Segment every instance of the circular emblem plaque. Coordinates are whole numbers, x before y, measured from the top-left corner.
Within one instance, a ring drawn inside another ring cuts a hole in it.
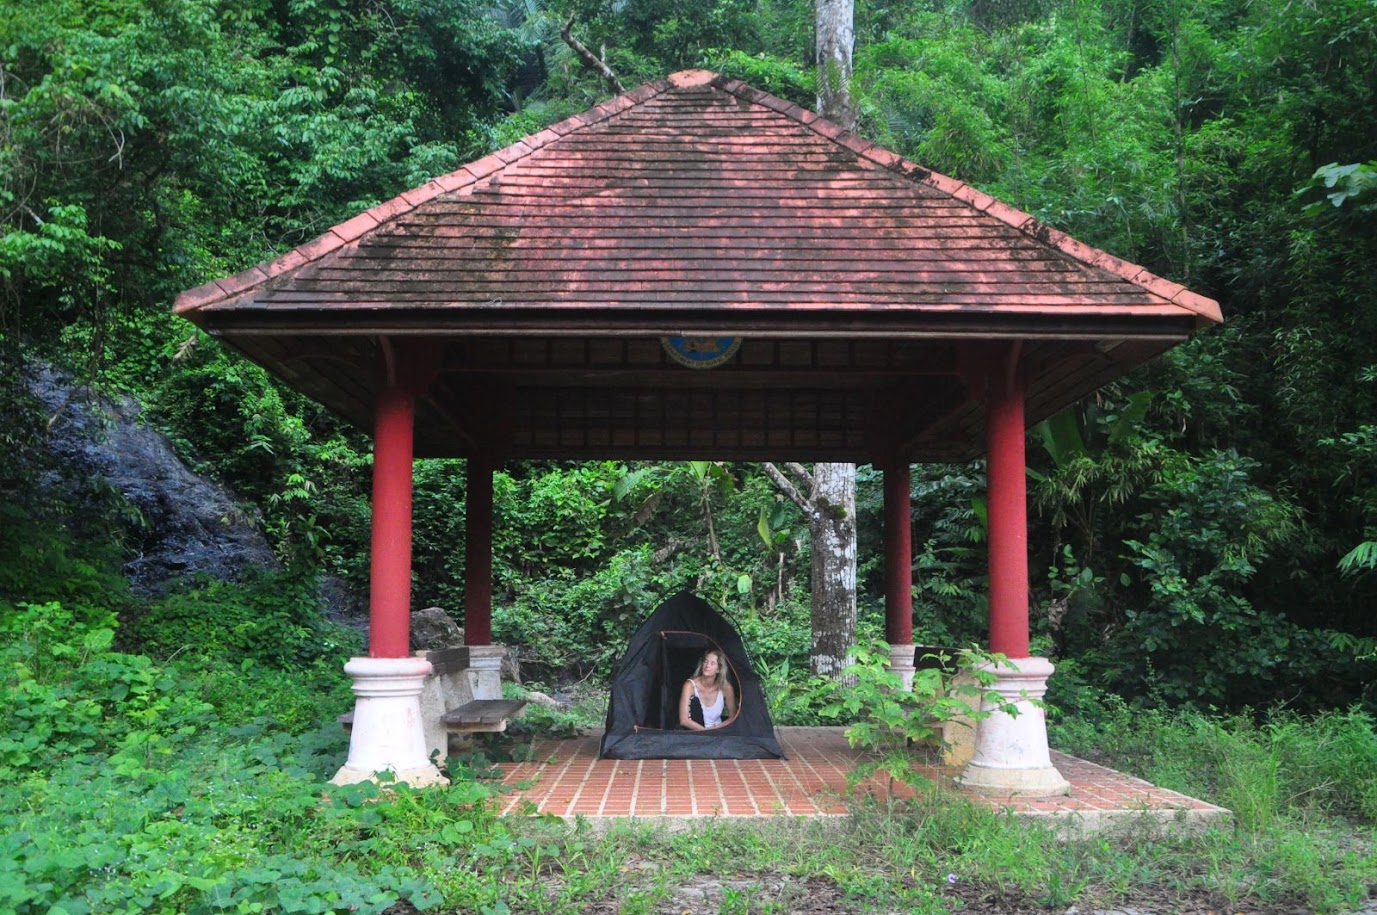
[[[737,352],[741,344],[741,338],[729,336],[666,336],[661,338],[663,348],[674,361],[686,367],[699,369],[716,367],[730,360]]]

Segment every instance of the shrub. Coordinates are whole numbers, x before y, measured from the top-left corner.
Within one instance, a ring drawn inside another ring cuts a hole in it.
[[[57,602],[22,605],[2,626],[9,643],[0,653],[0,671],[8,700],[0,705],[0,780],[46,771],[55,761],[101,755],[122,756],[125,764],[151,765],[154,759],[166,757],[210,722],[209,706],[179,688],[178,680],[143,656],[113,651],[114,615],[109,613],[84,620]]]
[[[281,668],[291,667],[335,655],[352,642],[352,635],[324,620],[314,581],[293,572],[250,571],[241,582],[203,579],[187,590],[172,593],[131,618],[125,628],[125,641],[157,656],[168,657],[183,653],[237,663],[247,659]]]

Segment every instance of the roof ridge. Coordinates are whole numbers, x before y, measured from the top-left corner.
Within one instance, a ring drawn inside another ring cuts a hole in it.
[[[480,183],[558,139],[598,123],[661,94],[671,88],[673,77],[649,82],[545,128],[508,146],[374,206],[331,228],[319,236],[271,260],[257,264],[231,276],[211,281],[183,292],[176,297],[173,312],[180,315],[211,305],[236,300],[265,284],[288,276],[331,253],[354,244],[367,233],[447,193],[470,194]],[[693,73],[709,71],[683,71]]]
[[[815,112],[732,78],[718,75],[710,84],[745,101],[760,105],[792,119],[826,139],[848,148],[859,157],[885,170],[936,189],[1081,263],[1104,270],[1197,315],[1200,323],[1219,323],[1223,321],[1221,309],[1217,301],[1195,293],[1140,266],[1078,241],[1066,233],[1046,225],[1032,215],[1009,205],[970,185],[908,160],[872,141],[868,141]],[[674,74],[669,78],[671,82],[682,74]],[[695,75],[703,71],[684,71]]]

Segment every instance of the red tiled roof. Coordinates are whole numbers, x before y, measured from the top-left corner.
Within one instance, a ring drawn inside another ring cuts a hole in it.
[[[704,71],[691,71],[639,88],[361,214],[280,258],[180,295],[176,310],[364,430],[371,428],[379,375],[393,338],[425,336],[435,343],[436,373],[417,406],[417,455],[648,459],[966,460],[984,448],[980,368],[988,339],[1009,340],[1026,375],[1026,418],[1035,423],[1221,318],[1216,303],[1066,236],[965,185],[910,163],[794,105]],[[729,362],[709,371],[686,370],[668,358],[663,336],[735,336],[741,345]]]
[[[547,323],[621,314],[656,332],[672,332],[673,313],[690,309],[702,319],[829,317],[863,320],[870,314],[923,322],[949,316],[1018,317],[1025,330],[1046,316],[1053,335],[1085,318],[1185,319],[1194,325],[1222,320],[1217,303],[1081,243],[958,181],[917,166],[791,103],[703,71],[688,71],[632,91],[367,211],[273,261],[181,294],[175,311],[207,328],[242,319],[367,332],[424,322],[434,329],[494,326],[501,321]]]

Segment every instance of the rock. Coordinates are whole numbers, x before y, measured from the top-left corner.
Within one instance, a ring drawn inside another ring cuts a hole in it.
[[[525,694],[525,698],[528,702],[554,709],[561,710],[565,708],[561,703],[547,694],[537,691],[532,691]]]
[[[429,607],[415,612],[411,616],[411,647],[413,651],[424,650],[437,650],[464,645],[464,631],[442,607]]]
[[[246,512],[226,488],[189,471],[162,435],[139,421],[140,405],[126,397],[114,402],[72,382],[71,378],[48,366],[34,365],[29,382],[30,390],[51,414],[48,447],[56,461],[39,484],[89,502],[100,498],[102,488],[116,491],[131,508],[130,540],[137,545],[137,555],[126,564],[125,573],[136,595],[158,595],[174,583],[198,572],[219,579],[237,579],[251,567],[277,568],[277,560],[255,517]]]
[[[366,600],[352,592],[340,578],[333,576],[322,576],[319,586],[319,593],[327,618],[334,623],[347,627],[361,634],[365,641],[365,649],[370,626],[369,610]]]
[[[27,385],[32,395],[41,402],[50,417],[47,447],[52,459],[38,482],[44,491],[90,509],[92,517],[103,515],[114,493],[128,506],[126,539],[138,552],[125,564],[124,573],[136,595],[155,598],[196,573],[223,580],[237,580],[252,568],[276,569],[280,566],[255,514],[244,508],[227,488],[188,469],[162,434],[140,422],[141,407],[128,397],[115,401],[75,384],[71,376],[38,361],[30,363]],[[367,606],[337,578],[325,576],[318,592],[328,618],[367,635]]]

